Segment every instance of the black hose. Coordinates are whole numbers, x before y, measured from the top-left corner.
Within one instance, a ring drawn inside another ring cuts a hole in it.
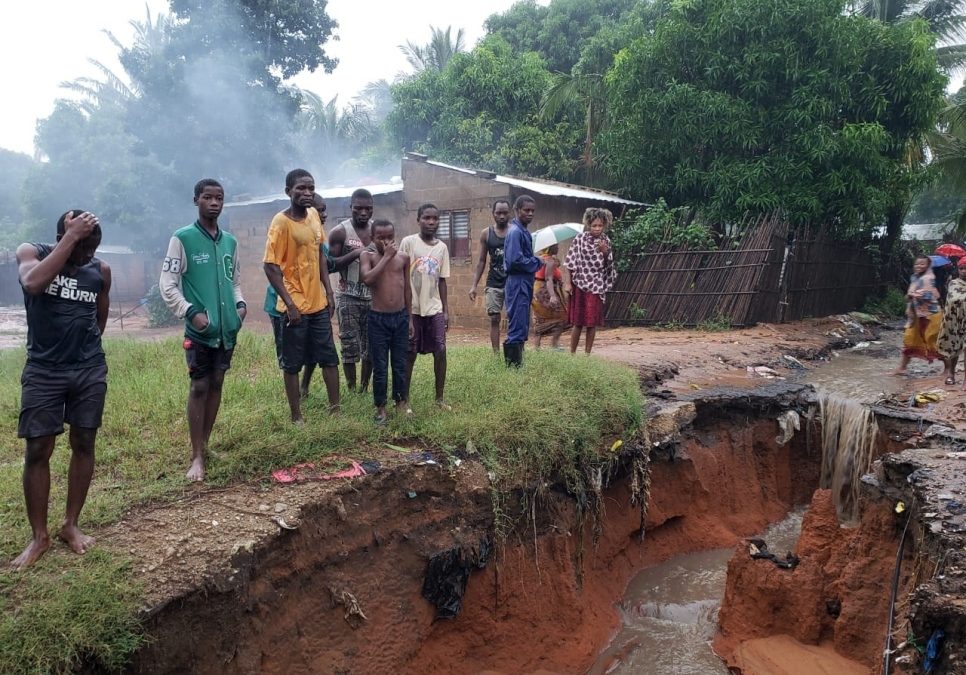
[[[896,599],[900,574],[902,557],[909,523],[912,519],[912,509],[910,508],[905,522],[897,551],[895,568],[892,583],[891,596],[888,615],[887,633],[884,654],[885,658],[883,675],[890,675],[891,665],[892,634]]]

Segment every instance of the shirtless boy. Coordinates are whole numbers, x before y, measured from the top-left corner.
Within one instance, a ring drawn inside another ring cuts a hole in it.
[[[384,424],[386,420],[388,366],[391,358],[393,396],[397,409],[408,412],[406,375],[411,305],[411,294],[408,255],[399,252],[394,241],[394,226],[390,221],[379,219],[372,223],[371,232],[376,251],[364,251],[361,256],[361,280],[371,290],[372,304],[368,316],[368,335],[372,366],[373,390],[377,424]]]

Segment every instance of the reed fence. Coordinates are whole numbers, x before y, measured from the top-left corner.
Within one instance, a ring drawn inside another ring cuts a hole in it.
[[[872,240],[849,242],[835,240],[823,229],[794,229],[778,214],[749,219],[737,228],[739,236],[724,238],[718,250],[695,250],[659,244],[633,257],[628,269],[622,272],[608,297],[606,319],[609,325],[627,324],[640,325],[670,324],[690,326],[726,321],[736,328],[762,322],[780,322],[857,310],[868,297],[882,289],[876,264],[867,248]]]

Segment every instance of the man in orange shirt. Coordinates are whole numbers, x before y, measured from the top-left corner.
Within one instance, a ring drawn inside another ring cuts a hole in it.
[[[326,239],[317,211],[312,209],[315,190],[314,177],[303,169],[295,169],[287,174],[285,191],[291,200],[290,207],[274,216],[269,229],[263,262],[267,279],[278,295],[277,310],[282,313],[281,350],[280,366],[283,371],[286,394],[290,408],[292,421],[296,424],[304,424],[300,407],[299,374],[303,367],[314,363],[321,367],[331,412],[338,412],[340,403],[338,370],[339,358],[334,345],[329,308],[332,304],[332,292],[327,271],[323,274],[320,264],[320,250]]]

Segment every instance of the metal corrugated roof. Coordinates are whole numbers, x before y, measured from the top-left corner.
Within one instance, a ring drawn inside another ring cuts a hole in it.
[[[324,188],[315,191],[324,199],[349,198],[356,189],[365,189],[374,195],[385,194],[402,191],[403,183],[385,183],[381,184],[344,187]],[[278,201],[289,201],[289,197],[283,193],[269,196],[255,198],[250,200],[230,202],[225,204],[225,208],[272,203]]]
[[[521,188],[525,190],[547,196],[557,196],[577,198],[640,206],[644,203],[622,198],[614,194],[589,188],[584,188],[554,181],[545,181],[502,175],[491,176],[484,172],[478,172],[472,169],[450,165],[438,161],[426,160],[425,163],[431,165],[472,175]]]

